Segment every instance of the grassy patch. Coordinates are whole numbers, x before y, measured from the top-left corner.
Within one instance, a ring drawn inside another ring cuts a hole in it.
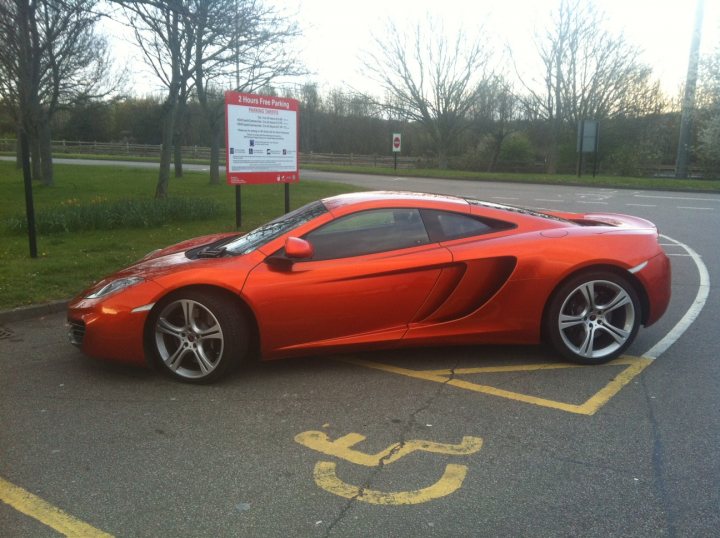
[[[10,231],[6,226],[0,227],[0,257],[3,267],[0,273],[0,309],[69,298],[96,280],[140,258],[152,250],[192,237],[212,233],[235,230],[235,198],[233,188],[226,185],[210,186],[208,175],[201,173],[186,173],[184,177],[170,180],[170,194],[174,197],[206,201],[216,206],[216,212],[211,216],[194,221],[170,222],[147,228],[114,228],[48,234],[40,233],[38,237],[38,258],[30,259],[27,236]],[[122,167],[55,165],[55,187],[35,184],[33,190],[38,221],[47,214],[67,206],[90,206],[99,199],[108,204],[133,200],[139,203],[152,203],[158,171]],[[279,184],[242,187],[242,230],[248,230],[284,212],[284,189]],[[0,221],[4,222],[16,215],[24,213],[24,192],[21,172],[15,169],[14,163],[0,161]],[[351,186],[310,181],[304,181],[290,187],[292,209],[311,201],[338,193],[362,190]]]
[[[184,222],[209,219],[217,215],[219,208],[218,202],[210,198],[169,198],[164,200],[144,199],[129,199],[110,201],[99,199],[83,204],[76,200],[62,201],[60,207],[48,208],[38,213],[36,220],[37,233],[46,234],[95,230],[110,230],[120,228],[149,228],[177,222]],[[7,220],[7,226],[10,231],[18,233],[27,232],[27,218],[23,215],[18,215]]]

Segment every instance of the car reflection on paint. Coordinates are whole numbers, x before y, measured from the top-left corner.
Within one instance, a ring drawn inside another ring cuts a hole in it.
[[[212,382],[251,357],[271,359],[343,350],[422,345],[548,343],[568,360],[584,364],[604,363],[618,356],[631,344],[640,326],[653,324],[666,310],[670,296],[670,266],[652,222],[626,215],[541,212],[458,197],[403,192],[366,192],[337,196],[310,203],[244,235],[220,234],[193,239],[158,251],[92,286],[71,302],[68,313],[71,341],[87,354],[102,359],[140,364],[155,363],[176,379],[192,382]]]

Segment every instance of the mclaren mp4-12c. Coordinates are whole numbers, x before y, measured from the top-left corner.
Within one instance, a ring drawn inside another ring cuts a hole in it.
[[[645,219],[619,214],[537,211],[453,196],[397,192],[362,192],[326,198],[306,205],[245,234],[227,233],[196,238],[157,251],[95,284],[71,301],[68,314],[70,340],[89,356],[128,363],[155,364],[179,380],[210,383],[250,357],[269,359],[353,350],[415,346],[545,343],[566,359],[587,365],[606,362],[620,355],[632,342],[640,326],[649,326],[664,314],[670,299],[670,262],[659,244],[657,227]]]

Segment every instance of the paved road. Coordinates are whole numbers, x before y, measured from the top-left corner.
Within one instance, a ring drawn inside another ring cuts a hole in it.
[[[573,210],[630,212],[658,222],[673,263],[673,300],[667,316],[657,325],[641,331],[626,360],[616,365],[590,368],[537,368],[557,361],[539,348],[491,347],[380,352],[338,357],[291,360],[258,366],[216,386],[198,387],[177,384],[155,373],[88,361],[65,342],[62,314],[4,326],[0,334],[0,498],[17,486],[63,511],[60,520],[121,536],[715,536],[720,526],[720,374],[718,320],[720,196],[677,193],[383,178],[307,172],[302,177],[347,181],[364,187],[420,190],[471,195],[498,202]],[[21,495],[19,504],[0,504],[0,528],[10,536],[55,536],[47,525],[39,522],[37,498]],[[413,448],[412,439],[440,443],[434,451],[400,451],[398,460],[379,460],[399,442]],[[705,294],[710,294],[697,318],[686,329],[682,323]],[[653,361],[639,360],[660,342],[673,344]],[[678,322],[684,331],[668,340]],[[35,516],[20,514],[18,505]]]

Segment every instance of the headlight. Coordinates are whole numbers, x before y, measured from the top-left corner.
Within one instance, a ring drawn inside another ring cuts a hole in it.
[[[86,297],[88,299],[97,299],[119,291],[128,287],[144,281],[144,279],[139,277],[128,277],[114,280],[110,282]]]

